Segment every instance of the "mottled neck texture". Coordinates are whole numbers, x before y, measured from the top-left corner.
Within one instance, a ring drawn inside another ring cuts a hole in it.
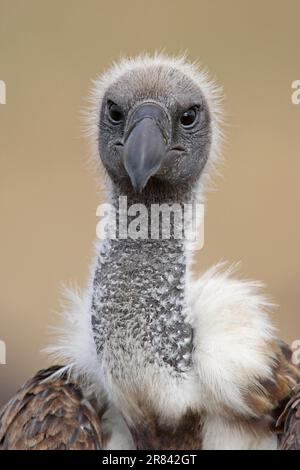
[[[121,239],[105,240],[101,244],[94,276],[92,307],[92,327],[98,355],[101,359],[111,353],[130,358],[138,348],[143,351],[145,365],[154,363],[170,367],[174,373],[180,373],[189,369],[191,365],[192,341],[192,328],[186,321],[185,284],[187,263],[183,239],[175,239],[171,232],[171,239]],[[191,201],[191,191],[180,191],[152,192],[150,187],[149,191],[138,195],[126,192],[128,208],[133,204],[144,204],[148,209],[150,228],[151,216],[151,204],[182,204]],[[110,202],[118,209],[119,196],[124,196],[124,191],[114,188]],[[132,218],[128,216],[127,221],[131,222]]]

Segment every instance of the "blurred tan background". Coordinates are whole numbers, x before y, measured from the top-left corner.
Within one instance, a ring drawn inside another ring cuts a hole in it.
[[[300,222],[299,218],[300,174],[300,107],[291,103],[291,82],[300,78],[299,46],[300,42],[300,4],[298,0],[281,2],[254,0],[184,1],[170,0],[139,1],[65,0],[0,0],[0,79],[5,80],[7,88],[7,105],[0,105],[0,214],[0,338],[7,343],[7,365],[0,365],[0,406],[25,379],[47,363],[47,358],[40,351],[48,342],[47,326],[56,322],[55,311],[58,307],[60,281],[71,281],[83,286],[87,278],[97,220],[95,213],[99,197],[95,178],[86,164],[89,147],[81,132],[80,110],[84,105],[92,79],[122,54],[132,54],[164,48],[169,54],[187,50],[191,59],[201,59],[225,88],[228,117],[227,142],[224,152],[226,161],[222,178],[217,180],[218,191],[209,194],[205,231],[205,247],[197,256],[197,271],[223,259],[242,262],[242,275],[265,280],[269,292],[280,306],[275,316],[283,338],[289,342],[300,337],[300,271],[299,254]]]

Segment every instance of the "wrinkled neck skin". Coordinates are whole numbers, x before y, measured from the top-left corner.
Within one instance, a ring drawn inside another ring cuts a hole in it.
[[[136,390],[141,386],[145,386],[145,377],[151,368],[155,380],[155,371],[161,371],[176,379],[191,369],[192,355],[192,326],[186,321],[187,309],[185,291],[188,255],[185,248],[185,240],[172,237],[168,239],[119,239],[118,234],[116,239],[107,239],[100,242],[93,282],[92,315],[92,328],[98,356],[106,377],[106,381]],[[122,187],[112,184],[109,200],[118,210],[118,197],[127,195],[127,205],[136,204],[144,204],[149,210],[149,228],[151,219],[150,204],[191,203],[195,198],[193,189],[184,187],[180,189],[152,187],[150,179],[145,191],[138,195],[131,190],[129,186]]]

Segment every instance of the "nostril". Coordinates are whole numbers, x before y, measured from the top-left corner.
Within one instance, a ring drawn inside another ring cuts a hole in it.
[[[173,146],[169,149],[172,150],[178,151],[182,152],[186,150],[185,149],[182,145],[176,145],[174,146]]]
[[[123,147],[125,145],[120,141],[116,141],[115,146],[119,147]]]

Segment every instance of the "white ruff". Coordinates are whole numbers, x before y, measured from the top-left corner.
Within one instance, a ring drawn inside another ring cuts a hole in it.
[[[224,419],[214,416],[216,417],[209,417],[204,426],[203,450],[276,450],[277,446],[277,438],[275,434],[267,433],[269,434],[263,433],[257,434],[240,425],[234,423],[230,423]]]

